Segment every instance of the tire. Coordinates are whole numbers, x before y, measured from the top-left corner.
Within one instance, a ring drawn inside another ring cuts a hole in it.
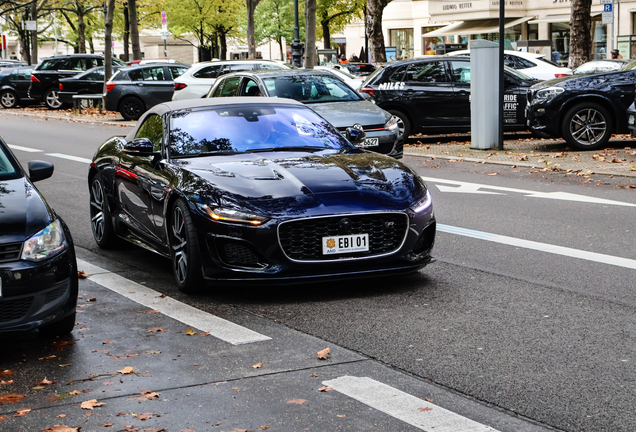
[[[11,90],[5,90],[0,93],[0,103],[4,109],[8,109],[15,108],[19,102],[19,98],[15,92]]]
[[[52,88],[45,92],[43,97],[45,105],[48,109],[52,110],[56,110],[62,108],[64,104],[60,100],[58,94],[58,89]]]
[[[404,127],[403,130],[403,139],[406,140],[412,132],[411,123],[407,115],[406,116],[403,112],[396,110],[386,110],[390,113],[395,116],[400,118],[402,122]]]
[[[139,99],[135,97],[129,96],[123,99],[120,104],[120,112],[122,116],[125,120],[138,120],[141,116],[146,110],[144,103]]]
[[[573,147],[580,150],[595,150],[605,147],[611,137],[613,128],[611,124],[612,118],[607,109],[596,103],[587,102],[578,104],[569,110],[563,118],[562,129],[563,137],[568,144]]]
[[[99,174],[96,174],[91,181],[90,192],[90,210],[91,228],[95,242],[101,249],[111,249],[117,244],[117,239],[113,225],[110,211],[103,184]]]
[[[174,204],[170,212],[169,227],[169,239],[172,258],[172,270],[179,290],[185,293],[194,293],[200,291],[203,285],[203,277],[200,256],[200,252],[196,232],[187,203],[183,199],[178,199]]]
[[[64,336],[72,332],[75,324],[76,318],[76,314],[74,311],[72,314],[66,317],[61,320],[54,323],[43,326],[39,328],[40,335],[46,337]]]

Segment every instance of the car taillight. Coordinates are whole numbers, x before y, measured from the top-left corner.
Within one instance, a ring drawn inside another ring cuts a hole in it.
[[[179,90],[183,89],[187,87],[187,85],[183,83],[179,83],[175,82],[174,86],[174,90]]]
[[[371,95],[369,96],[373,96],[375,89],[374,89],[370,87],[365,87],[358,90],[362,93],[365,93]]]
[[[555,74],[555,78],[558,78],[570,76],[567,74],[557,74],[559,73]]]
[[[115,87],[116,83],[107,83],[106,86],[106,91],[108,92],[110,91]]]
[[[41,82],[33,75],[31,75],[30,80],[33,82]]]
[[[63,90],[63,84],[61,83],[59,83],[59,90]]]

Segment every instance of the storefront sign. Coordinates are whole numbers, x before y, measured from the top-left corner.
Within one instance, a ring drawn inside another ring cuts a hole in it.
[[[480,19],[494,17],[499,11],[499,4],[500,0],[473,0],[471,1],[429,1],[429,13],[434,20],[438,21],[464,19]],[[524,16],[526,11],[526,0],[503,0],[507,10],[507,15],[514,11],[514,16]],[[483,16],[474,14],[481,12],[487,13]]]

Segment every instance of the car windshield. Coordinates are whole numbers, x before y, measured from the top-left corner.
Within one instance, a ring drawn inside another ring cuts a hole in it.
[[[609,72],[618,70],[623,67],[624,63],[609,61],[596,61],[592,62],[589,62],[582,65],[575,69],[573,73],[576,75],[579,74],[583,74],[599,72]]]
[[[534,80],[537,78],[534,78],[520,71],[507,66],[504,66],[505,71],[521,79],[526,80]]]
[[[632,60],[624,66],[621,70],[624,71],[630,71],[636,68],[636,60]]]
[[[353,148],[334,127],[309,109],[301,107],[284,107],[268,105],[255,105],[251,104],[200,110],[185,110],[174,112],[170,118],[170,157],[188,157],[201,155],[266,151],[306,150],[311,151],[349,149]]]
[[[301,75],[268,77],[263,79],[270,96],[293,99],[308,104],[314,103],[358,101],[362,98],[356,94],[348,85],[333,76],[324,74],[308,75]]]
[[[5,147],[3,143],[0,140],[0,181],[5,180],[15,179],[21,177],[21,173],[18,168],[17,163],[12,156]],[[0,193],[2,193],[3,187],[2,183],[0,183]]]

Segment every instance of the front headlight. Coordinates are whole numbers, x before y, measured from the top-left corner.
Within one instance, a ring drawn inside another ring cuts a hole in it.
[[[416,213],[420,213],[428,209],[432,204],[432,199],[429,191],[427,189],[425,196],[410,208]]]
[[[628,119],[628,124],[633,126],[636,122],[635,121],[635,117],[634,115],[630,115]]]
[[[399,129],[399,122],[398,124],[399,119],[395,116],[391,116],[391,117],[385,124],[385,129],[392,130],[390,131],[395,131]]]
[[[245,224],[256,226],[262,225],[263,224],[270,220],[270,218],[236,210],[212,206],[208,206],[207,203],[199,206],[207,213],[209,217],[216,221]]]
[[[560,87],[547,87],[549,88],[542,89],[536,92],[533,102],[547,102],[551,100],[560,94],[564,92],[564,89]]]
[[[42,230],[25,241],[21,259],[36,262],[53,257],[65,249],[67,245],[62,227],[58,219]]]

